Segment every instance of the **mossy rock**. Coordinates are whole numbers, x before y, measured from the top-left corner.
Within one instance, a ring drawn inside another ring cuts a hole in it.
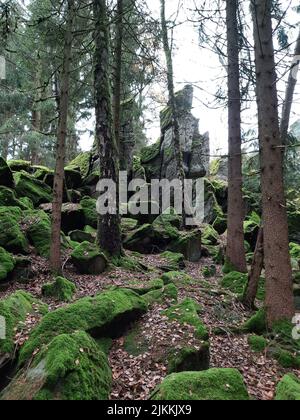
[[[202,227],[202,243],[205,245],[217,245],[219,241],[219,235],[217,231],[210,225],[207,225]]]
[[[182,224],[182,216],[178,215],[175,210],[174,208],[170,208],[166,210],[163,213],[157,217],[153,223],[153,225],[161,226],[166,227],[164,226],[169,225],[178,229],[180,229],[180,228]]]
[[[20,365],[29,360],[35,350],[45,344],[46,345],[56,336],[60,334],[69,334],[79,330],[85,331],[89,333],[94,337],[108,337],[117,338],[130,323],[146,312],[147,306],[143,298],[131,290],[123,289],[112,289],[100,294],[95,297],[89,297],[81,299],[70,305],[47,314],[40,323],[31,333],[29,339],[22,348],[20,354]]]
[[[248,343],[250,346],[250,347],[254,352],[259,353],[263,352],[267,347],[268,345],[268,341],[263,337],[255,335],[253,335],[248,338]]]
[[[210,338],[207,330],[204,324],[199,317],[199,313],[201,309],[200,305],[196,303],[193,299],[187,298],[177,305],[172,306],[162,313],[166,316],[171,320],[175,320],[184,325],[185,324],[192,325],[195,329],[195,335],[198,339],[206,341]]]
[[[0,301],[0,315],[5,318],[6,335],[5,339],[0,340],[0,368],[8,360],[13,359],[15,351],[15,336],[19,328],[23,327],[26,320],[27,315],[36,311],[44,315],[47,311],[47,306],[43,304],[27,293],[23,291],[17,291],[9,296],[9,297]]]
[[[150,291],[143,295],[142,294],[143,299],[147,302],[148,306],[152,307],[151,306],[157,303],[162,303],[166,300],[170,300],[174,302],[177,302],[178,298],[178,291],[177,287],[173,284],[169,284],[160,289],[154,289]]]
[[[136,219],[128,218],[122,218],[121,221],[121,227],[122,233],[126,235],[127,233],[136,229],[137,228],[138,222]]]
[[[96,208],[96,199],[95,199],[88,197],[84,197],[80,202],[80,204],[83,210],[84,215],[84,219],[85,225],[88,225],[94,228],[97,228],[98,220],[98,216]]]
[[[216,266],[215,265],[211,265],[209,266],[205,266],[202,271],[203,276],[206,278],[211,278],[216,276],[217,272]]]
[[[0,247],[0,283],[8,278],[8,277],[13,271],[16,264],[16,261],[14,257],[4,249],[5,248]]]
[[[7,163],[11,171],[16,172],[25,171],[29,173],[33,172],[32,171],[32,167],[30,162],[29,161],[21,160],[11,160],[7,162]]]
[[[160,138],[157,142],[152,145],[149,146],[142,149],[140,158],[141,162],[141,164],[147,164],[159,156],[160,152]]]
[[[168,246],[168,250],[173,252],[180,253],[184,255],[186,260],[192,262],[197,262],[201,259],[202,255],[201,229],[197,229],[189,232],[179,232],[179,237]]]
[[[73,263],[79,272],[81,274],[85,274],[98,275],[104,272],[108,265],[108,261],[104,253],[100,250],[98,245],[88,242],[84,242],[77,246],[71,255],[71,258]]]
[[[1,156],[0,158],[0,185],[3,186],[10,188],[14,188],[14,180],[13,175],[11,170],[4,159]]]
[[[34,277],[35,276],[35,272],[32,266],[32,261],[30,257],[23,257],[19,256],[15,257],[15,259],[16,264],[12,274],[12,281],[14,281],[20,284],[29,284]]]
[[[230,260],[229,260],[226,256],[224,265],[222,269],[223,274],[228,274],[232,272],[238,272],[238,269],[233,265],[235,264],[232,264]]]
[[[48,203],[52,201],[52,191],[50,187],[43,182],[36,179],[32,176],[23,171],[23,172],[14,173],[14,177],[16,186],[15,190],[18,197],[27,197],[31,199],[35,207],[39,206],[39,205],[44,203]]]
[[[176,373],[169,376],[165,379],[152,396],[152,400],[171,401],[189,401],[193,400],[222,401],[246,401],[250,399],[242,377],[239,371],[235,369],[211,369],[203,372],[190,372]]]
[[[295,243],[290,243],[290,252],[291,258],[298,260],[300,263],[300,245]]]
[[[181,270],[185,269],[186,266],[183,254],[170,252],[171,251],[166,251],[160,255],[163,259],[167,260],[167,264],[160,267],[163,271],[174,271]]]
[[[209,369],[210,365],[210,348],[209,343],[204,343],[200,345],[200,348],[189,347],[185,347],[176,351],[169,357],[168,366],[168,374],[175,373],[193,371],[204,371]]]
[[[69,236],[71,240],[71,241],[76,242],[79,244],[83,242],[86,242],[95,243],[96,239],[96,234],[87,233],[87,232],[80,230],[75,230],[70,232],[69,231]]]
[[[24,212],[24,223],[26,227],[26,233],[31,243],[34,247],[39,256],[45,257],[49,257],[50,253],[51,235],[51,222],[49,217],[43,210],[30,211],[32,210]]]
[[[92,157],[90,152],[86,152],[77,156],[74,160],[69,163],[65,170],[72,170],[79,171],[81,175],[83,178],[87,176],[89,171],[90,166],[91,158]]]
[[[85,227],[85,221],[84,212],[81,205],[77,203],[72,203],[68,202],[63,204],[61,210],[61,228],[64,233],[67,234],[73,230],[82,229]],[[44,211],[51,216],[52,212],[52,203],[49,203],[40,205],[40,209]]]
[[[111,371],[109,367],[107,357],[100,349],[96,342],[84,332],[80,331],[69,335],[60,335],[56,337],[36,355],[31,363],[20,371],[16,377],[8,387],[2,393],[1,400],[67,400],[65,401],[84,400],[88,401],[95,400],[108,400],[112,383],[112,378]]]
[[[300,355],[296,355],[287,350],[280,348],[278,348],[273,352],[272,353],[274,357],[283,368],[288,369],[299,369],[300,367]]]
[[[245,274],[238,272],[233,271],[228,274],[222,279],[221,284],[222,287],[229,290],[234,293],[238,295],[243,295],[248,284],[248,274]],[[265,280],[264,278],[260,278],[258,291],[257,295],[257,299],[261,301],[265,300]]]
[[[193,283],[193,279],[189,275],[182,271],[183,272],[177,271],[172,271],[166,273],[162,275],[162,279],[165,285],[172,283],[178,286],[188,285]]]
[[[29,248],[28,247],[28,242],[25,236],[21,230],[20,226],[22,218],[22,210],[18,207],[0,207],[0,224],[1,228],[0,235],[0,246],[4,247],[7,250],[16,254],[21,253],[27,253]]]
[[[81,174],[79,170],[78,171],[69,167],[70,168],[66,167],[68,168],[65,168],[65,177],[67,189],[77,189],[81,187],[82,182],[82,178]]]
[[[267,329],[266,313],[264,309],[261,309],[255,313],[243,326],[242,329],[244,332],[253,333],[260,335],[265,333]]]
[[[30,207],[22,200],[17,199],[15,192],[11,189],[6,187],[0,186],[0,206],[14,207],[18,207],[23,210],[29,209]]]
[[[43,296],[47,297],[51,297],[55,298],[60,301],[67,302],[68,302],[72,301],[73,297],[76,292],[76,287],[74,283],[62,277],[57,277],[53,283],[43,285],[42,290],[42,292]]]
[[[289,374],[284,376],[277,386],[275,400],[278,401],[300,401],[300,379],[298,378],[293,374]]]

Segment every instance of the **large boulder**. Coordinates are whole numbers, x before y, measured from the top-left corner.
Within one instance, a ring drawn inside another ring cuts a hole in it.
[[[98,275],[104,272],[108,265],[108,261],[104,253],[100,250],[98,245],[88,242],[83,242],[76,247],[71,255],[72,261],[75,266],[80,274],[85,274]]]
[[[18,373],[11,383],[3,392],[0,400],[57,400],[77,401],[85,400],[89,401],[94,400],[108,400],[111,388],[112,380],[111,371],[109,367],[107,357],[100,349],[96,342],[84,332],[76,332],[69,335],[66,334],[57,336],[35,356],[31,362]]]
[[[11,189],[6,187],[0,186],[0,206],[20,207],[23,210],[29,209],[27,204],[17,198],[14,190]]]
[[[16,293],[12,294],[7,298],[0,301],[0,314],[5,320],[5,327],[6,331],[5,338],[0,340],[0,368],[2,368],[6,363],[14,358],[16,349],[15,340],[15,336],[20,328],[21,329],[28,315],[36,311],[41,314],[45,314],[47,311],[47,307],[37,300],[34,297],[27,293],[22,291],[17,291]]]
[[[180,253],[184,255],[186,260],[193,262],[197,262],[201,259],[202,255],[202,245],[201,236],[202,234],[200,229],[195,229],[197,230],[183,232],[179,232],[179,236],[168,246],[168,250],[176,253]]]
[[[1,246],[0,248],[0,283],[6,280],[8,276],[12,273],[15,267],[16,263],[15,258],[3,248]]]
[[[15,190],[18,197],[27,197],[31,199],[35,206],[39,206],[39,205],[44,203],[48,203],[52,201],[52,191],[50,187],[43,182],[36,179],[32,176],[23,171],[21,172],[14,173],[14,177],[16,186]]]
[[[76,291],[76,287],[74,283],[62,277],[57,277],[53,283],[44,284],[42,288],[42,292],[43,296],[48,297],[52,297],[60,301],[67,302],[71,302]]]
[[[0,236],[0,246],[4,247],[7,250],[14,253],[28,253],[28,243],[26,238],[20,228],[20,225],[23,217],[21,209],[17,207],[0,207],[0,223],[1,227]]]
[[[13,175],[10,169],[5,160],[1,157],[0,158],[0,184],[1,186],[5,186],[11,188],[15,187],[14,186],[14,182]]]
[[[30,162],[29,161],[19,160],[11,160],[7,162],[8,165],[11,170],[11,171],[16,172],[25,171],[31,174],[33,169]]]
[[[126,289],[112,289],[100,294],[95,297],[89,297],[81,299],[70,305],[47,314],[36,328],[34,328],[28,340],[22,348],[20,354],[20,363],[22,364],[29,360],[36,349],[51,342],[54,337],[61,334],[70,334],[80,330],[88,332],[94,337],[108,337],[115,338],[122,334],[124,327],[147,311],[147,306],[143,298],[134,292]]]
[[[246,401],[250,399],[242,377],[239,371],[235,369],[211,369],[203,372],[186,372],[173,374],[167,377],[157,389],[152,398],[153,400],[170,401],[174,400],[181,401],[199,400],[208,401]]]
[[[94,228],[97,228],[98,220],[98,216],[96,206],[96,199],[94,199],[89,197],[85,197],[81,200],[80,204],[83,210],[84,218],[85,225],[88,225]]]
[[[86,224],[85,221],[84,212],[82,206],[79,204],[69,203],[65,203],[62,205],[61,220],[61,225],[62,231],[66,234],[74,230],[79,229],[83,229]],[[39,207],[48,214],[52,215],[52,202],[47,204],[43,204]]]

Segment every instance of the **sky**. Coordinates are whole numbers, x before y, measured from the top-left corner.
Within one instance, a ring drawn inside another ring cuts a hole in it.
[[[177,21],[183,23],[174,30],[174,49],[173,53],[175,84],[177,90],[181,89],[185,84],[192,83],[194,87],[194,106],[193,113],[199,120],[200,133],[210,132],[211,148],[212,154],[221,154],[227,152],[227,110],[222,108],[216,109],[212,108],[214,96],[221,82],[221,78],[226,77],[226,73],[216,54],[205,49],[199,47],[197,27],[186,18],[193,18],[192,11],[197,0],[167,0],[167,16],[172,16],[179,10]],[[154,120],[147,128],[146,134],[150,143],[156,141],[160,134],[158,111],[154,114],[148,114],[146,118]],[[242,116],[245,123],[244,128],[255,127],[256,104],[254,102],[250,109]],[[155,17],[160,18],[160,0],[145,0]],[[81,140],[81,146],[83,150],[89,150],[94,139],[84,135]],[[300,118],[300,102],[294,105],[292,122]],[[299,16],[291,11],[287,17],[292,24],[299,22]],[[291,7],[299,5],[299,0],[282,0],[283,8],[291,2]],[[152,88],[159,92],[162,88],[166,97],[166,88],[156,85]],[[285,85],[282,81],[278,88],[284,92]],[[295,40],[299,29],[293,31]],[[90,121],[86,125],[88,129],[94,122]],[[297,93],[300,93],[300,82],[298,82]],[[289,65],[290,59],[288,59],[287,66]]]

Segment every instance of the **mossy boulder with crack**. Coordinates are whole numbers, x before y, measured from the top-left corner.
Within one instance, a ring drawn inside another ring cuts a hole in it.
[[[4,249],[5,248],[0,247],[0,283],[6,280],[8,276],[12,273],[15,267],[16,263],[16,261],[14,257]]]
[[[37,312],[44,315],[47,311],[47,306],[38,301],[31,295],[23,291],[17,291],[9,296],[8,298],[0,300],[0,315],[5,318],[6,328],[6,338],[0,341],[0,368],[9,360],[13,359],[16,346],[15,343],[15,336],[19,328],[24,327],[27,315],[31,313]]]
[[[242,377],[239,371],[235,369],[211,369],[203,372],[186,372],[173,374],[167,377],[157,389],[152,396],[152,400],[171,401],[188,401],[192,400],[223,401],[246,401],[250,399]]]
[[[296,377],[297,376],[293,374],[289,374],[284,376],[277,386],[275,400],[278,401],[300,401],[300,379]]]
[[[72,261],[75,266],[80,274],[85,274],[98,275],[104,272],[107,267],[108,263],[107,257],[105,255],[100,249],[98,245],[87,242],[83,242],[75,248],[71,256]]]
[[[224,288],[229,290],[234,293],[238,295],[243,295],[248,284],[248,276],[247,274],[239,273],[241,272],[232,271],[223,278],[221,282],[221,286]],[[257,299],[261,301],[265,300],[265,280],[264,278],[260,278],[258,291],[257,294]]]
[[[26,227],[26,233],[31,243],[34,247],[38,255],[45,257],[49,257],[50,253],[51,235],[51,221],[48,215],[42,210],[31,211],[32,210],[24,212],[24,223]]]
[[[201,238],[202,236],[200,228],[192,231],[186,232],[179,232],[178,238],[168,246],[168,250],[174,252],[183,254],[185,257],[185,259],[191,262],[197,262],[201,259],[202,255],[202,243]]]
[[[23,171],[24,172],[19,172],[14,174],[15,183],[16,185],[15,190],[18,197],[26,197],[30,198],[35,206],[36,207],[44,203],[48,203],[52,201],[52,191],[50,187],[43,182],[36,179],[32,176]]]
[[[32,171],[32,167],[30,162],[29,161],[21,160],[11,160],[7,162],[8,165],[11,170],[11,171],[16,172],[25,171],[29,173],[33,172]]]
[[[14,188],[14,180],[13,175],[11,170],[4,159],[1,156],[0,158],[0,185],[3,186],[11,188]]]
[[[84,332],[80,331],[69,335],[65,334],[57,336],[34,357],[33,361],[22,369],[11,383],[3,392],[0,400],[56,400],[79,401],[84,400],[88,401],[95,400],[108,400],[112,383],[112,378],[111,371],[109,367],[107,357],[100,349],[96,342],[88,335]]]
[[[28,340],[22,348],[20,354],[20,364],[25,363],[32,355],[37,348],[41,348],[41,345],[46,345],[56,336],[60,334],[69,334],[79,330],[85,331],[89,333],[94,337],[109,337],[114,338],[118,337],[129,324],[137,319],[147,311],[147,305],[143,298],[131,290],[123,289],[112,289],[93,297],[89,297],[81,299],[70,305],[47,314],[36,328],[34,328]]]
[[[43,296],[48,297],[53,297],[60,301],[67,302],[68,302],[72,301],[73,297],[76,292],[76,287],[74,283],[62,277],[57,277],[53,283],[45,284],[42,288],[42,292]]]
[[[201,309],[200,305],[190,298],[186,298],[186,299],[177,305],[171,306],[170,308],[163,312],[163,314],[173,321],[173,320],[177,321],[181,324],[187,324],[192,325],[195,329],[195,337],[201,340],[207,341],[209,339],[209,335],[207,329],[202,321],[199,316]]]
[[[22,210],[18,207],[0,207],[0,224],[1,228],[0,235],[0,246],[4,247],[7,250],[16,254],[21,253],[28,253],[28,242],[24,234],[21,230],[20,225],[23,217]]]
[[[80,202],[80,204],[82,208],[84,216],[84,221],[85,225],[88,225],[94,228],[97,228],[98,220],[98,215],[96,207],[96,199],[95,199],[88,197],[84,197]]]
[[[81,230],[76,230],[69,232],[69,236],[71,240],[71,241],[79,243],[86,242],[95,243],[96,239],[96,234],[89,233]]]

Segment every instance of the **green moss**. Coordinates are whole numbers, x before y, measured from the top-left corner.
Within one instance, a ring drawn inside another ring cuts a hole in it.
[[[160,290],[164,288],[164,284],[162,279],[153,279],[155,280],[151,280],[146,286],[142,285],[141,287],[139,283],[137,283],[135,287],[134,285],[131,289],[133,290],[140,295],[144,295],[154,290]]]
[[[6,337],[4,340],[0,340],[0,354],[8,353],[12,355],[15,350],[15,336],[19,328],[24,326],[24,323],[28,314],[37,311],[44,315],[47,311],[47,307],[35,299],[29,294],[23,291],[17,291],[9,296],[9,297],[0,301],[0,315],[5,318],[6,326]]]
[[[43,295],[46,297],[52,297],[56,298],[61,301],[69,302],[72,301],[74,295],[76,291],[76,287],[75,284],[66,279],[62,277],[57,277],[53,283],[43,285],[42,290]]]
[[[243,295],[248,284],[248,276],[249,275],[238,272],[233,271],[228,274],[222,279],[221,286],[225,288],[238,295]],[[257,299],[261,301],[265,300],[265,281],[262,277],[259,282],[259,286],[257,295]]]
[[[47,347],[43,347],[30,364],[23,369],[4,392],[2,398],[4,400],[76,400],[80,401],[85,400],[89,401],[94,400],[108,400],[112,382],[111,371],[108,365],[107,357],[99,348],[96,342],[84,332],[77,332],[70,335],[59,335],[52,340]]]
[[[162,279],[163,280],[165,285],[172,283],[179,286],[181,285],[181,286],[193,283],[193,279],[190,276],[183,272],[175,271],[171,271],[173,272],[170,272],[163,274]]]
[[[220,168],[221,159],[219,158],[217,159],[213,159],[215,160],[211,161],[210,166],[210,175],[213,176],[217,176]]]
[[[208,332],[205,326],[199,317],[198,313],[200,312],[201,308],[194,300],[188,298],[179,304],[171,307],[163,312],[170,320],[175,320],[182,324],[188,324],[194,326],[196,330],[196,337],[202,340],[206,341],[209,337]]]
[[[16,253],[28,253],[28,243],[26,238],[20,228],[22,217],[22,210],[18,207],[0,207],[0,224],[1,228],[0,235],[0,246],[4,247],[7,250]]]
[[[16,264],[15,258],[4,249],[0,247],[0,282],[7,279],[8,275],[12,272]]]
[[[202,254],[201,231],[202,230],[196,229],[192,231],[182,232],[177,232],[179,233],[176,240],[175,240],[168,246],[168,250],[179,253],[183,254],[185,257],[185,259],[191,262],[198,262],[201,258]]]
[[[138,326],[134,328],[126,335],[124,344],[124,348],[126,352],[130,355],[135,356],[135,357],[140,355],[143,354],[149,350],[149,345],[148,343],[141,334],[141,332],[139,326]]]
[[[146,179],[146,177],[145,170],[142,164],[141,159],[140,157],[134,156],[132,165],[133,177],[135,179],[139,178],[140,179]]]
[[[180,269],[184,269],[185,267],[184,255],[179,253],[175,253],[168,251],[167,251],[161,254],[161,256],[162,258],[167,260],[167,265],[165,268],[170,271],[175,271]]]
[[[90,152],[86,152],[77,156],[74,160],[70,162],[66,168],[67,169],[75,170],[79,170],[82,176],[82,177],[86,177],[88,174],[90,166],[91,157],[91,153]]]
[[[102,253],[98,245],[87,242],[83,242],[77,246],[74,250],[71,255],[72,261],[73,263],[81,274],[100,274],[106,269],[108,262],[107,258],[103,252]]]
[[[84,197],[81,201],[80,203],[82,207],[84,215],[85,220],[85,224],[90,226],[94,228],[97,228],[98,218],[98,216],[96,208],[96,199],[95,199],[88,197]]]
[[[223,400],[228,401],[249,400],[249,397],[241,375],[237,369],[211,369],[203,372],[187,372],[172,374],[165,379],[154,394],[152,398],[154,400],[170,401],[175,400],[179,401],[202,400],[214,401],[215,400],[221,401]]]
[[[290,252],[291,258],[298,260],[300,260],[300,245],[295,243],[290,243]]]
[[[276,390],[276,395],[275,400],[280,401],[300,401],[300,379],[296,377],[296,376],[292,374],[289,374],[284,376],[282,380],[279,383]]]
[[[26,197],[30,198],[34,205],[37,206],[44,203],[48,203],[52,201],[52,191],[50,187],[43,182],[36,179],[25,172],[19,172],[14,174],[14,176],[16,187],[16,193],[18,197]]]
[[[27,229],[27,236],[39,255],[45,257],[49,257],[50,253],[51,235],[51,222],[49,217],[43,210],[30,211],[32,210],[24,212],[24,223]]]
[[[88,297],[81,299],[74,303],[63,308],[61,308],[46,315],[41,322],[32,332],[28,340],[22,348],[20,354],[20,365],[30,358],[35,349],[44,344],[48,344],[54,337],[60,334],[68,334],[78,330],[97,333],[95,336],[110,336],[114,337],[122,324],[122,320],[131,320],[147,311],[145,300],[132,291],[124,289],[113,289],[100,294],[93,298]],[[114,321],[118,323],[114,327],[107,329]]]
[[[11,160],[7,162],[8,165],[11,170],[11,171],[16,172],[23,171],[30,172],[31,170],[31,164],[29,161],[21,160]]]
[[[138,224],[138,221],[134,219],[128,218],[122,218],[121,221],[121,226],[122,232],[126,234],[127,233],[131,231],[136,229]]]
[[[243,331],[251,333],[259,334],[259,335],[264,333],[267,329],[266,317],[266,313],[264,309],[261,309],[246,322],[242,327]]]
[[[52,186],[53,184],[54,174],[54,170],[52,170],[46,167],[40,166],[35,166],[34,169],[35,167],[34,177],[39,180],[44,182],[47,183],[48,186]],[[50,183],[49,180],[52,179],[52,180]]]
[[[210,348],[209,343],[203,343],[200,348],[188,347],[184,347],[178,350],[173,351],[173,355],[172,353],[169,357],[168,364],[168,373],[184,372],[201,371],[209,369],[209,352]]]
[[[1,157],[0,158],[0,185],[3,186],[10,188],[14,188],[14,181],[12,173],[10,169],[5,160]]]
[[[261,353],[262,352],[267,348],[268,344],[267,340],[263,337],[255,335],[248,337],[248,342],[252,350],[257,353]]]
[[[217,231],[210,225],[206,225],[203,230],[202,233],[202,243],[205,245],[217,245],[219,240],[219,235]]]
[[[160,151],[160,138],[157,142],[150,146],[143,148],[141,152],[141,163],[144,164],[148,163],[154,159],[159,155]]]
[[[180,229],[182,222],[182,217],[176,213],[175,209],[171,207],[158,216],[153,223],[154,226],[161,226],[166,227],[166,225],[169,225],[178,229]]]
[[[165,297],[174,301],[177,302],[178,298],[178,290],[176,286],[172,283],[170,283],[164,287],[164,293]]]
[[[281,366],[287,369],[291,368],[295,368],[296,369],[300,368],[300,356],[296,356],[290,352],[290,351],[279,348],[277,348],[274,353],[275,358]]]
[[[133,255],[128,256],[128,255],[124,256],[118,257],[113,257],[110,259],[110,263],[116,267],[120,267],[125,269],[129,271],[138,272],[144,272],[148,270],[148,267],[147,267],[140,262],[139,258]]]
[[[21,197],[19,200],[19,201],[22,205],[24,210],[33,210],[34,208],[33,202],[29,199],[31,198],[25,197]],[[21,205],[20,207],[22,208]]]
[[[203,276],[206,278],[212,278],[212,277],[216,276],[217,270],[216,271],[216,267],[215,265],[211,265],[209,266],[205,266],[202,271]]]
[[[228,274],[232,272],[238,272],[238,271],[235,266],[231,263],[227,257],[225,259],[225,263],[222,270],[223,272],[223,274]]]
[[[27,203],[20,199],[17,199],[15,192],[11,189],[6,187],[1,186],[0,189],[0,206],[18,207],[23,210],[30,208],[27,204]]]
[[[110,338],[106,337],[102,337],[95,340],[97,344],[103,352],[107,355],[109,355],[111,349],[113,345],[113,340]]]

